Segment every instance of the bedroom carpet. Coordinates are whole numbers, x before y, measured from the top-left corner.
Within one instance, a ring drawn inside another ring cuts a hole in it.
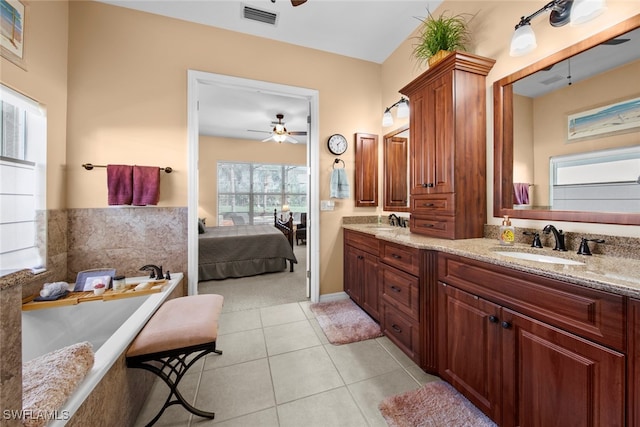
[[[330,343],[338,345],[361,341],[382,336],[381,327],[350,299],[342,299],[344,300],[311,304],[310,309],[316,316],[318,322]]]
[[[418,389],[384,399],[379,406],[380,411],[390,427],[443,427],[447,426],[468,427],[495,427],[496,425],[484,414],[463,396],[447,383],[442,381],[433,381]]]
[[[295,302],[307,301],[306,290],[306,245],[297,246],[294,244],[293,249],[298,262],[294,267],[294,273],[289,272],[289,268],[281,272],[271,273],[242,278],[231,278],[223,280],[211,280],[198,283],[198,292],[202,294],[219,294],[224,296],[225,300],[222,312],[233,312],[267,307]]]

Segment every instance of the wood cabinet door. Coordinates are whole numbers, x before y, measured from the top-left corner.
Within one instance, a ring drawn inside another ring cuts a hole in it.
[[[529,427],[604,426],[608,427],[623,426],[625,418],[625,355],[507,309],[503,307],[501,321],[508,323],[502,328],[503,368],[503,394],[504,410],[502,420],[505,427],[514,426]]]
[[[378,136],[373,134],[357,133],[355,137],[355,203],[356,207],[374,207],[378,206]]]
[[[364,258],[362,260],[362,273],[361,277],[362,299],[362,307],[374,320],[379,321],[380,317],[379,296],[380,298],[380,282],[381,270],[379,266],[378,258],[370,254],[364,254]]]
[[[344,245],[344,290],[351,298],[355,302],[359,305],[361,304],[362,296],[362,289],[361,285],[362,281],[362,264],[366,253],[349,245]]]
[[[428,87],[426,117],[430,120],[426,124],[426,134],[425,138],[426,150],[425,156],[430,160],[426,163],[428,180],[428,194],[437,193],[454,193],[454,162],[455,140],[454,93],[452,72],[434,80]]]
[[[500,306],[443,283],[438,282],[438,367],[440,376],[451,384],[464,395],[477,407],[499,424],[501,412],[501,391],[500,387],[501,375],[501,352],[500,341],[501,329],[499,324]]]
[[[640,300],[633,299],[629,299],[628,304],[628,360],[629,364],[628,371],[628,409],[627,413],[628,419],[628,426],[640,427]]]
[[[425,128],[427,120],[425,117],[425,99],[422,92],[418,92],[410,97],[410,131],[411,143],[409,144],[410,162],[410,195],[427,194],[427,187],[422,184],[429,182],[426,165],[427,161],[426,155]]]

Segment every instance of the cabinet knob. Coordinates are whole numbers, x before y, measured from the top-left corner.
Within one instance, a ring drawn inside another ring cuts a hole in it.
[[[424,183],[423,182],[422,187],[429,188],[435,187],[434,186],[434,184],[432,183]]]
[[[421,224],[421,227],[428,228],[433,228],[434,226],[434,224]]]
[[[393,292],[400,293],[401,291],[402,290],[394,285],[393,284],[390,288]]]
[[[432,207],[436,205],[433,203],[425,203],[421,206],[426,207]]]
[[[510,329],[512,326],[512,324],[506,321],[503,321],[501,324],[501,326],[505,329]]]
[[[492,323],[498,323],[499,321],[498,317],[494,315],[490,315],[489,317],[489,321]]]
[[[403,257],[401,256],[396,254],[392,254],[392,257],[396,259],[400,259]]]
[[[394,323],[391,327],[395,332],[400,333],[402,332],[402,329],[396,325]]]
[[[363,259],[365,258],[361,255],[358,255],[357,258],[359,259]]]

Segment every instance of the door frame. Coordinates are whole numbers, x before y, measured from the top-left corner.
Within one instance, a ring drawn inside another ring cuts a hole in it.
[[[315,224],[319,218],[319,120],[319,94],[318,90],[225,75],[194,70],[189,69],[188,74],[187,112],[188,128],[187,136],[188,156],[187,161],[188,183],[188,295],[196,295],[198,291],[198,230],[199,158],[199,121],[198,114],[199,84],[221,84],[245,87],[286,96],[305,98],[309,103],[309,113],[310,119],[307,149],[307,155],[310,181],[309,190],[307,197],[309,209],[307,224],[307,245],[308,255],[307,260],[311,302],[319,302],[319,227]]]

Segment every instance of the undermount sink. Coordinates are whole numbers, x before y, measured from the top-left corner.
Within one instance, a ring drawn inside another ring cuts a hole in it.
[[[505,256],[524,260],[533,261],[544,263],[556,264],[571,265],[584,265],[584,262],[576,261],[559,257],[537,254],[522,252],[496,251],[497,254]]]
[[[376,225],[369,225],[368,228],[371,228],[380,231],[389,231],[396,230],[399,228],[386,225],[380,225],[374,224]]]

